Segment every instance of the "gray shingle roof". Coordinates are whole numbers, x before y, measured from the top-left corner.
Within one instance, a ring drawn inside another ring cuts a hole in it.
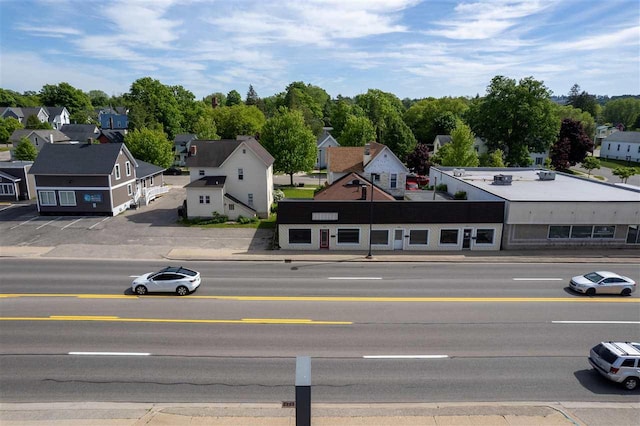
[[[49,141],[51,136],[53,137],[53,142],[67,142],[71,139],[59,130],[51,129],[38,130],[30,129],[16,129],[12,134],[9,139],[9,141],[19,141],[23,137],[29,137],[33,132],[39,137],[44,140]]]
[[[604,137],[604,141],[609,142],[615,142],[636,143],[640,143],[640,132],[636,131],[625,131],[621,132],[619,131],[613,133],[605,138]]]
[[[100,134],[98,129],[96,125],[90,124],[66,124],[61,127],[60,131],[66,135],[71,141],[86,142],[90,138],[97,139]]]
[[[118,143],[112,144],[48,144],[44,145],[29,172],[30,174],[39,175],[109,175],[113,169],[121,150],[126,148],[124,144]]]
[[[137,179],[141,179],[153,175],[163,172],[166,169],[144,161],[140,160],[136,160],[137,164],[136,171],[136,175]]]
[[[274,159],[262,145],[253,138],[242,140],[193,140],[190,147],[196,147],[196,155],[187,157],[186,161],[186,165],[190,167],[220,167],[229,156],[243,143],[258,156],[267,167],[273,164]]]
[[[108,139],[110,143],[124,143],[125,133],[123,130],[117,129],[102,129],[101,131],[101,135],[103,135]]]
[[[185,186],[185,188],[193,188],[212,187],[216,187],[220,188],[224,186],[226,180],[226,176],[206,176],[192,182]]]

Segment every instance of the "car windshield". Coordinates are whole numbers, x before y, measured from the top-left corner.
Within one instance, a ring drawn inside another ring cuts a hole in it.
[[[603,279],[603,277],[595,272],[591,272],[593,273],[585,274],[584,277],[592,282],[597,283],[601,280]]]

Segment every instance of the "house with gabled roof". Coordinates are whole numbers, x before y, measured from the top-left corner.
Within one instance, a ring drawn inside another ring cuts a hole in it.
[[[346,175],[329,185],[323,188],[314,195],[314,200],[330,200],[337,201],[342,200],[346,201],[365,200],[372,200],[371,191],[373,191],[373,200],[378,201],[383,201],[385,200],[394,201],[395,199],[392,195],[379,188],[359,174],[353,172]]]
[[[33,177],[27,174],[33,163],[32,161],[2,161],[0,164],[0,201],[6,201],[29,200],[34,194],[34,186]]]
[[[95,124],[66,124],[61,127],[60,131],[67,136],[71,142],[87,143],[89,140],[97,142],[100,134],[100,130],[98,128]]]
[[[637,163],[640,162],[640,132],[636,131],[617,131],[602,139],[600,150],[600,158],[614,159],[628,161]]]
[[[125,107],[119,106],[121,107],[115,107],[99,108],[95,110],[98,116],[98,120],[102,129],[128,129],[128,109]]]
[[[174,156],[174,166],[184,167],[186,164],[185,160],[187,158],[190,147],[192,141],[197,139],[197,135],[193,134],[177,134],[174,140],[174,146],[173,150]]]
[[[124,143],[125,137],[127,133],[127,129],[101,129],[100,134],[98,137],[98,141],[102,144],[109,143]]]
[[[11,154],[13,159],[13,150],[15,150],[22,140],[22,138],[26,137],[36,149],[39,152],[45,145],[50,144],[66,143],[70,142],[70,138],[60,131],[53,129],[45,129],[41,130],[33,129],[16,129],[9,138],[8,142],[12,143],[13,147]]]
[[[35,115],[41,123],[49,122],[53,129],[59,130],[65,124],[70,124],[70,114],[66,107],[4,107],[0,109],[0,117],[5,118],[12,117],[18,120],[21,124],[26,125],[29,116]]]
[[[399,199],[403,198],[405,192],[406,178],[409,170],[387,146],[373,141],[361,147],[331,147],[327,149],[327,182],[331,184],[345,175],[352,172],[357,173],[372,181],[375,185]]]
[[[320,170],[322,169],[326,169],[327,165],[326,150],[330,147],[339,147],[340,145],[334,137],[330,133],[331,127],[325,127],[320,135],[317,139],[317,156],[316,169]]]
[[[186,207],[187,218],[211,217],[214,212],[234,220],[240,216],[269,218],[273,197],[273,165],[274,159],[256,139],[250,137],[239,140],[192,140],[186,164],[190,169],[190,183],[185,186],[187,192]]]
[[[106,144],[85,144],[48,144],[44,146],[28,174],[34,175],[38,209],[41,215],[101,215],[114,216],[137,204],[142,196],[142,189],[137,175],[140,165],[123,143]],[[159,176],[161,182],[161,169],[150,174]]]

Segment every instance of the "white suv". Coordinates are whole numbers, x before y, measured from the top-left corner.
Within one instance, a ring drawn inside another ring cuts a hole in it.
[[[630,342],[602,342],[591,349],[589,360],[590,364],[602,375],[612,381],[622,384],[628,390],[632,390],[636,389],[640,380],[640,343]]]

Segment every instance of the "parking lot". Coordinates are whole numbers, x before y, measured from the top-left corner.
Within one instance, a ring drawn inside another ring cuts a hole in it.
[[[190,247],[195,248],[245,250],[266,249],[270,244],[271,232],[262,230],[250,229],[185,227],[177,222],[178,218],[177,210],[185,198],[185,191],[183,187],[188,181],[188,176],[165,176],[165,183],[170,185],[170,191],[154,201],[150,205],[128,210],[115,217],[97,216],[39,216],[34,199],[29,203],[6,204],[0,205],[0,246],[15,246],[64,247],[68,250],[83,249],[92,245],[112,246],[134,251],[154,250],[161,254],[177,247]]]

